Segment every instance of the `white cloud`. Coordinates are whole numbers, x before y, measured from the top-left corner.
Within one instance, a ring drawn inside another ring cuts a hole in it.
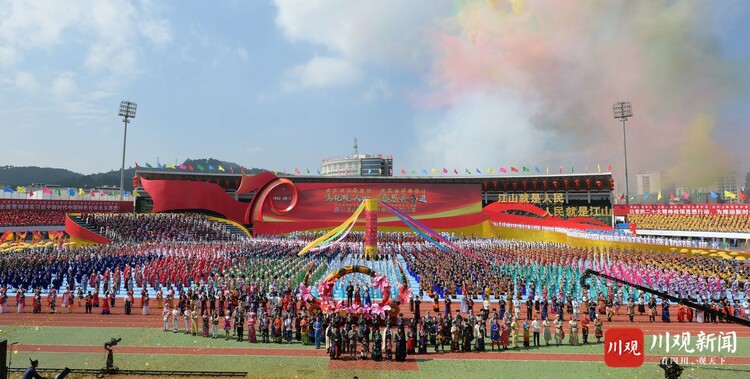
[[[452,107],[438,114],[434,123],[425,121],[418,123],[415,145],[408,157],[407,167],[435,167],[435,165],[447,165],[453,168],[465,168],[485,170],[488,164],[494,164],[496,172],[501,165],[526,165],[540,162],[543,154],[539,144],[542,139],[543,134],[533,126],[530,121],[518,116],[524,113],[517,110],[529,108],[527,104],[508,95],[494,93],[468,96]]]
[[[395,0],[361,1],[337,0],[309,0],[300,2],[295,0],[273,0],[278,10],[276,23],[288,39],[295,41],[303,41],[321,45],[357,64],[370,63],[389,65],[421,66],[427,63],[424,58],[430,54],[429,35],[436,18],[452,13],[452,2],[445,0],[413,0],[409,1]]]
[[[25,92],[32,92],[36,90],[39,86],[39,84],[34,75],[34,74],[25,71],[21,71],[16,74],[15,84],[15,88]]]
[[[76,88],[76,84],[74,78],[73,72],[65,72],[60,74],[53,80],[52,87],[52,92],[57,96],[61,97],[65,97],[70,95],[75,92]]]
[[[237,54],[243,62],[247,62],[249,59],[249,54],[246,49],[239,47],[241,48],[237,48],[236,51]]]
[[[0,45],[0,67],[9,67],[15,65],[18,59],[18,55],[15,48],[8,46],[4,46]]]
[[[295,67],[286,73],[283,85],[284,90],[289,91],[293,91],[307,88],[334,87],[340,87],[354,84],[362,80],[363,75],[360,69],[349,62],[343,59],[331,57],[315,57],[308,62]]]
[[[172,40],[172,32],[169,20],[163,19],[165,20],[148,20],[143,23],[141,27],[141,33],[151,41],[158,45],[162,45],[170,43]]]

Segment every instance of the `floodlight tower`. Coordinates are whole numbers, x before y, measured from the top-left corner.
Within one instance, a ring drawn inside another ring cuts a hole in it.
[[[124,183],[124,175],[125,155],[126,149],[127,127],[130,119],[135,118],[136,112],[137,104],[134,102],[123,100],[121,102],[119,111],[118,115],[123,117],[124,127],[123,151],[122,156],[122,161],[120,177],[120,191],[119,200],[122,201],[123,199]]]
[[[626,134],[625,123],[629,117],[633,116],[631,104],[630,102],[618,102],[613,105],[614,118],[618,119],[622,121],[623,133],[623,137],[625,169],[625,173],[626,195],[625,194],[626,205],[629,205],[629,191],[628,174],[627,153]]]

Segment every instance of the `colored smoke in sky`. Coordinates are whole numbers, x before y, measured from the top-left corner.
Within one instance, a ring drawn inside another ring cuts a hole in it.
[[[726,151],[716,132],[723,127],[720,116],[728,104],[745,95],[739,63],[726,58],[714,30],[719,18],[708,16],[717,4],[706,1],[575,1],[571,0],[537,1],[482,0],[456,2],[457,15],[433,30],[434,61],[429,76],[429,94],[419,98],[419,106],[441,113],[435,122],[418,125],[419,138],[412,155],[424,157],[425,163],[465,161],[483,169],[488,162],[546,164],[553,168],[571,161],[579,167],[588,161],[590,166],[613,164],[616,180],[622,177],[622,125],[613,118],[612,105],[618,101],[631,101],[635,117],[627,122],[629,163],[632,184],[637,171],[664,170],[675,183],[700,185],[715,179],[721,170],[736,167],[737,161],[748,159],[746,151]],[[748,128],[740,128],[742,134],[731,137],[748,140]]]

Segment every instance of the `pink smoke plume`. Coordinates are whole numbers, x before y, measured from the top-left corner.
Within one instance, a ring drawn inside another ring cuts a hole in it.
[[[483,151],[499,161],[532,159],[536,162],[553,161],[597,162],[613,165],[617,171],[622,167],[622,125],[612,117],[612,104],[619,101],[632,101],[634,117],[627,122],[631,184],[637,171],[666,170],[673,182],[685,183],[715,179],[718,169],[730,167],[735,157],[722,149],[722,141],[715,140],[719,112],[742,91],[737,67],[721,54],[718,38],[712,33],[710,12],[714,2],[636,1],[517,1],[485,0],[458,2],[457,16],[452,24],[439,29],[435,37],[437,58],[430,76],[431,90],[424,105],[446,109],[447,121],[423,131],[425,152],[444,155],[433,159],[451,160],[449,150],[478,143],[498,146],[501,140],[516,140],[524,147],[514,151],[530,150],[527,157],[509,157],[500,152]],[[502,112],[488,110],[488,104],[504,108]],[[749,138],[746,127],[738,138]],[[471,125],[462,124],[462,120],[471,120]],[[622,173],[616,172],[616,180],[620,180]]]

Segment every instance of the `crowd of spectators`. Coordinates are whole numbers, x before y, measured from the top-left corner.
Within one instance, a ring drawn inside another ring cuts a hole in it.
[[[33,226],[57,226],[65,224],[65,211],[59,210],[4,210],[0,212],[0,226],[4,227]]]
[[[216,221],[210,220],[203,215],[170,213],[164,214],[111,214],[95,213],[81,217],[98,233],[114,241],[131,242],[162,241],[178,241],[189,242],[212,241],[229,241],[243,239],[242,235],[234,234],[228,229],[226,224]]]
[[[628,221],[636,224],[638,229],[655,230],[690,231],[701,232],[719,232],[750,233],[750,217],[747,215],[673,215],[651,214],[628,214]]]

